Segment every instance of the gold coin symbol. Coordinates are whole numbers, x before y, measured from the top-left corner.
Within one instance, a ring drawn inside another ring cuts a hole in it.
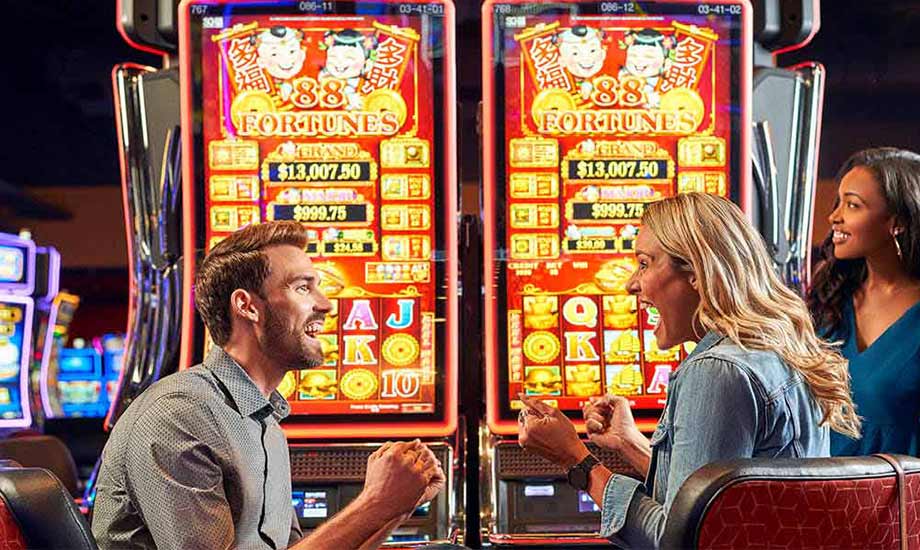
[[[405,101],[401,95],[395,91],[383,88],[375,90],[365,97],[363,105],[365,111],[378,112],[383,112],[388,111],[396,114],[400,128],[405,123],[407,116],[407,107]]]
[[[241,127],[241,118],[243,114],[252,112],[259,113],[271,113],[275,112],[275,108],[274,103],[270,95],[265,92],[258,90],[249,90],[238,94],[231,104],[230,112],[233,123],[236,128]]]
[[[571,111],[576,110],[577,106],[573,97],[567,92],[561,89],[555,88],[550,88],[540,92],[534,97],[531,108],[531,113],[535,124],[539,125],[541,113],[548,110]]]
[[[342,377],[340,384],[340,388],[343,394],[347,397],[354,400],[363,400],[367,399],[375,394],[377,390],[378,384],[376,375],[372,371],[365,369],[355,369],[345,373]]]
[[[409,366],[418,358],[420,346],[416,339],[411,335],[399,333],[388,336],[382,346],[381,350],[384,360],[394,366],[401,367]]]
[[[558,338],[552,333],[545,331],[538,331],[531,334],[526,337],[523,345],[523,350],[527,358],[538,363],[548,363],[557,357],[561,347]]]
[[[687,88],[675,88],[661,95],[660,104],[660,109],[666,111],[686,111],[692,114],[694,122],[694,131],[702,123],[705,113],[705,106],[703,101],[699,94],[695,91]]]

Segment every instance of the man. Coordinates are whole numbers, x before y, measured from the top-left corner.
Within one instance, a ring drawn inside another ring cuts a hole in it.
[[[196,279],[196,305],[215,345],[203,364],[167,377],[151,386],[130,406],[114,428],[105,449],[98,480],[93,529],[100,548],[218,549],[231,548],[292,548],[309,550],[375,548],[419,505],[434,498],[444,484],[444,472],[431,451],[419,442],[386,443],[369,457],[364,489],[355,501],[304,539],[292,507],[289,456],[286,440],[278,422],[288,414],[288,404],[275,390],[287,371],[318,367],[322,362],[322,348],[316,336],[331,305],[318,287],[318,275],[304,249],[308,238],[298,222],[276,222],[247,227],[219,243],[202,262]]]

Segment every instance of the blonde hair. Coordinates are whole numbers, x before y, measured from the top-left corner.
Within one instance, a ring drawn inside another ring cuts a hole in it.
[[[704,193],[687,193],[650,204],[642,218],[642,224],[652,232],[678,268],[695,273],[700,297],[696,317],[704,328],[723,334],[743,348],[775,352],[792,368],[803,376],[823,414],[821,424],[827,424],[835,431],[855,438],[860,436],[860,421],[851,397],[848,363],[833,346],[816,335],[810,314],[803,300],[785,285],[774,270],[762,238],[747,221],[739,208],[728,200]]]

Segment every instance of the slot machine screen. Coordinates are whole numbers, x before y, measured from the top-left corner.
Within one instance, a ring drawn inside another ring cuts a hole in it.
[[[452,256],[456,235],[456,183],[452,171],[452,97],[452,68],[445,62],[452,28],[451,7],[438,3],[344,2],[303,2],[271,4],[188,5],[191,102],[195,107],[192,161],[194,173],[196,248],[206,251],[238,228],[268,220],[297,220],[307,229],[310,239],[307,250],[321,276],[321,287],[334,306],[320,335],[325,361],[321,367],[289,373],[278,389],[291,403],[292,420],[307,414],[310,422],[349,423],[359,417],[373,424],[407,416],[417,422],[444,422],[447,417],[446,371],[455,368],[449,323],[456,269]]]
[[[22,296],[0,295],[0,427],[17,427],[28,426],[31,422],[31,412],[28,395],[30,354],[33,307],[32,299]]]
[[[59,353],[58,360],[59,369],[58,376],[58,386],[61,407],[65,417],[103,417],[108,409],[108,400],[103,388],[104,382],[102,374],[102,359],[95,349],[89,348],[62,348]]]
[[[746,205],[746,86],[749,61],[745,53],[747,15],[742,2],[561,2],[538,4],[488,2],[484,8],[486,64],[484,70],[486,248],[486,271],[498,274],[487,294],[487,328],[487,356],[494,400],[489,419],[508,426],[521,405],[517,394],[539,396],[578,418],[582,404],[593,396],[612,394],[628,396],[633,407],[654,415],[664,404],[668,375],[686,354],[685,348],[658,349],[653,332],[658,319],[655,310],[641,310],[624,285],[636,268],[634,243],[647,204],[682,192],[699,191],[717,194]]]
[[[34,243],[29,240],[20,238],[14,235],[0,233],[0,291],[18,294],[29,295],[33,293],[35,281],[35,271],[36,251]]]

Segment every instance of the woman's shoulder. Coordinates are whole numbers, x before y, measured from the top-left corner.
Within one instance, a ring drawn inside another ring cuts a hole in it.
[[[781,393],[787,388],[803,382],[801,376],[784,361],[776,351],[751,349],[740,345],[725,337],[701,353],[690,358],[687,366],[691,367],[688,372],[707,367],[711,369],[715,364],[724,369],[731,369],[751,380],[751,385],[759,389],[765,398]]]

